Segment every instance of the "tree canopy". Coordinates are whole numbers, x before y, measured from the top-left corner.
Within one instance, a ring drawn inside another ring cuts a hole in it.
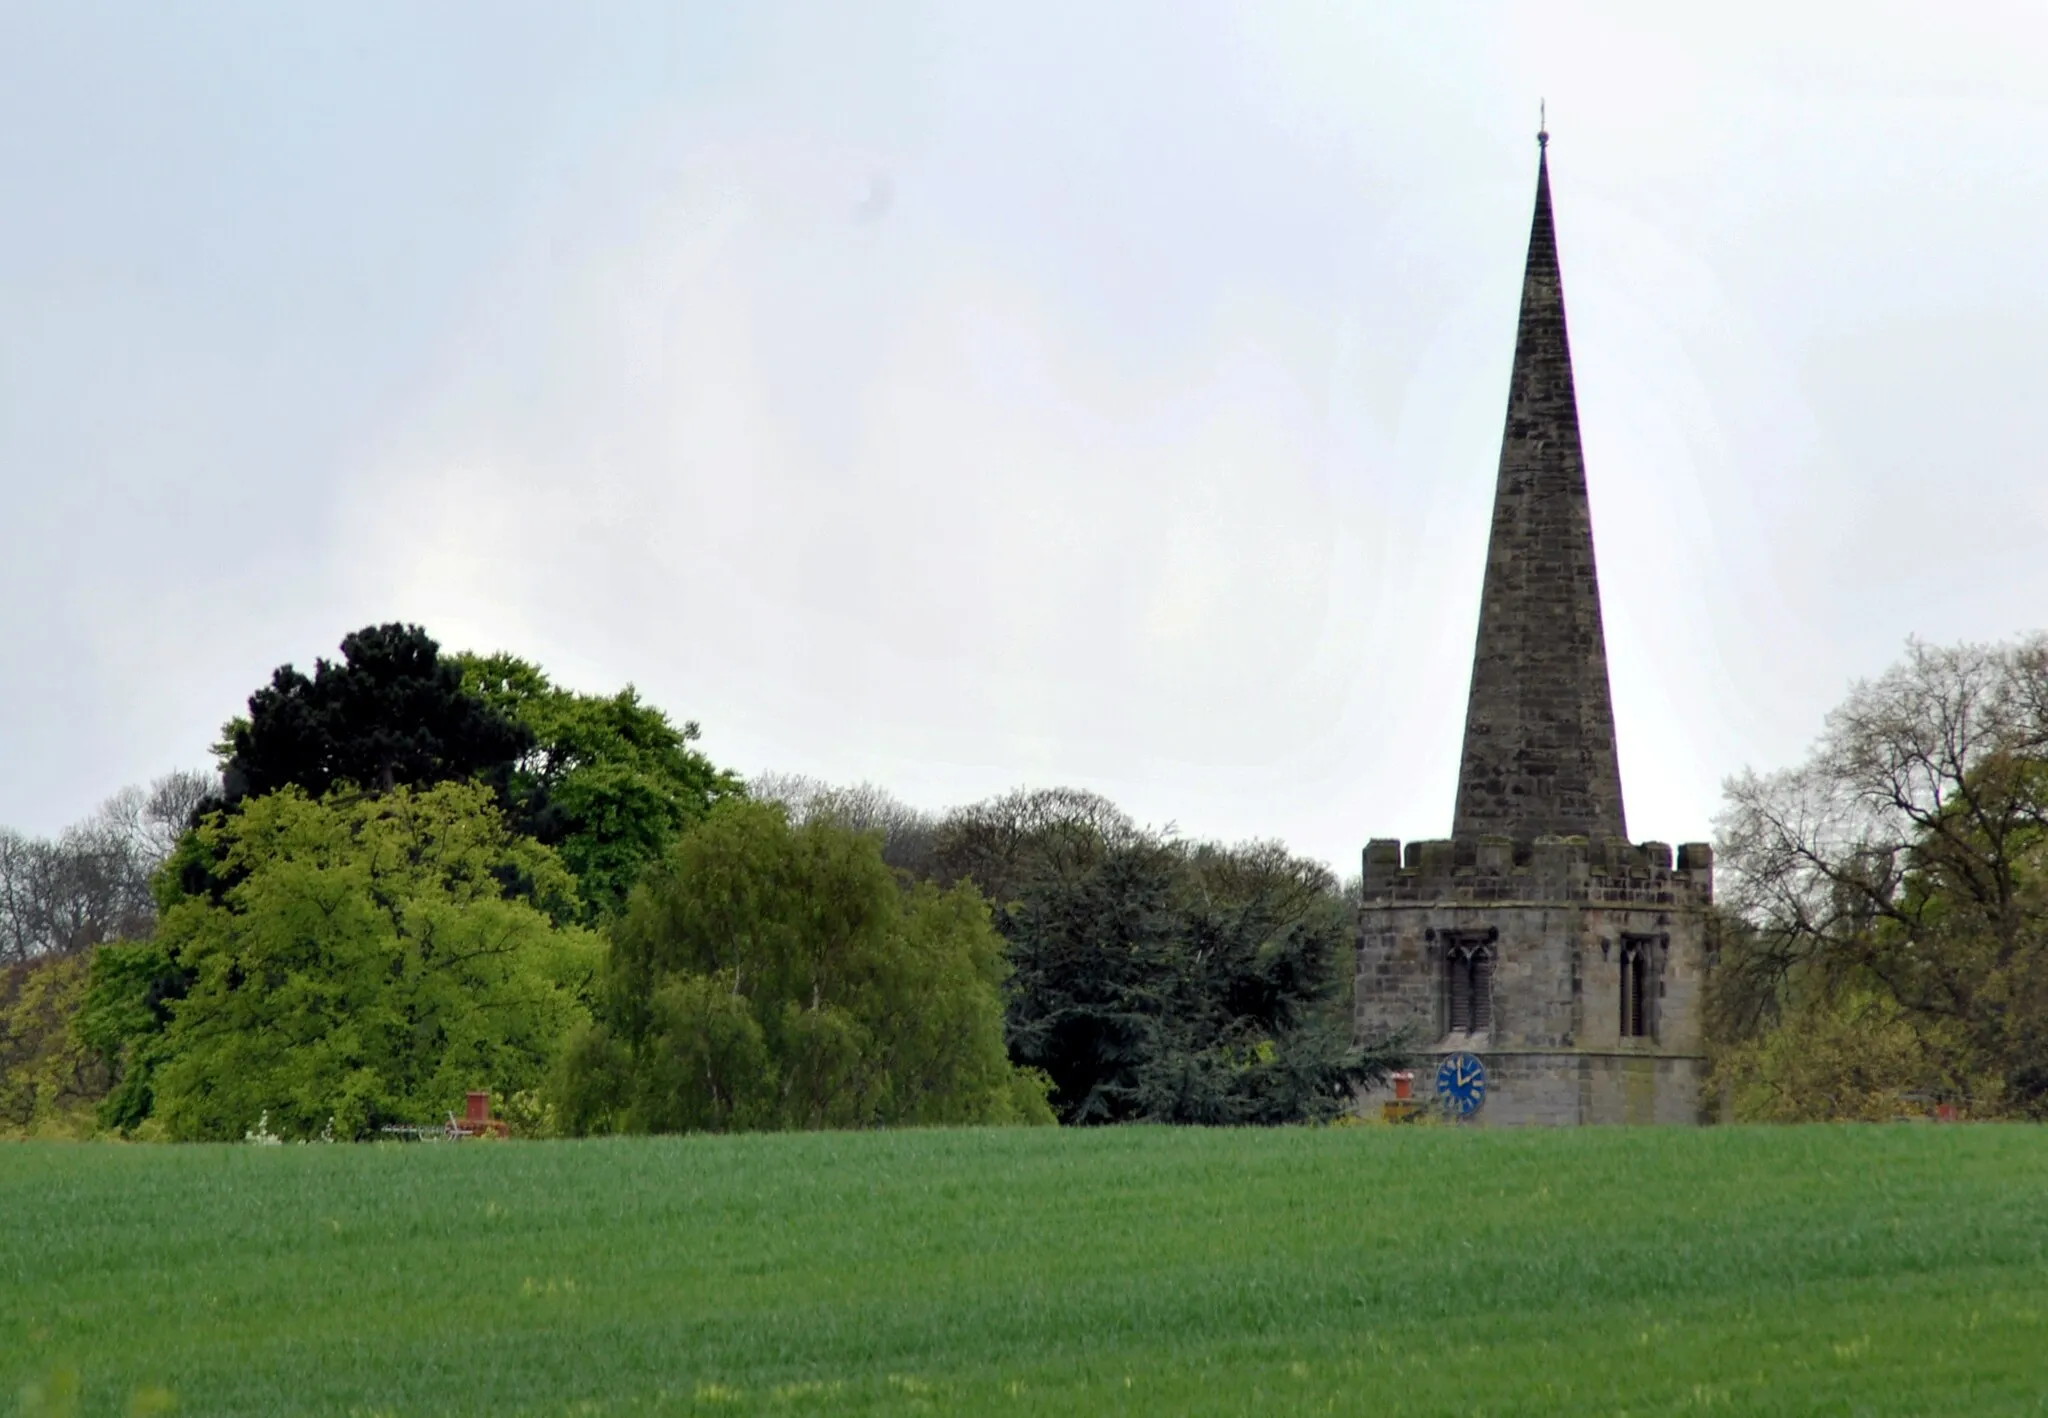
[[[1060,1118],[1069,1124],[1132,1121],[1267,1124],[1330,1118],[1350,1104],[1352,1085],[1376,1079],[1398,1062],[1400,1040],[1386,1039],[1354,1047],[1349,1004],[1352,906],[1327,870],[1271,844],[1191,844],[1141,830],[1109,801],[1083,791],[1016,793],[951,815],[939,828],[935,857],[942,873],[977,882],[1001,904],[996,918],[1014,966],[1007,1028],[1012,1057],[1051,1076]]]
[[[563,1122],[571,1131],[677,1131],[1051,1120],[1041,1081],[1012,1067],[1004,1051],[1001,988],[1007,966],[981,896],[969,885],[942,892],[928,882],[904,889],[881,858],[879,838],[820,821],[792,827],[779,806],[732,800],[686,831],[636,888],[624,916],[613,927],[602,1018],[571,1045],[558,1089]]]
[[[91,961],[88,954],[50,955],[30,962],[0,966],[0,1136],[78,1135],[91,1133],[95,1106],[108,1086],[106,1060],[80,1040],[72,1026],[87,991]]]
[[[84,1035],[121,1059],[128,1076],[112,1107],[129,1126],[152,1114],[173,1139],[239,1138],[263,1117],[282,1136],[363,1136],[381,1124],[437,1120],[473,1087],[505,1093],[539,1086],[563,1036],[584,1015],[600,954],[594,936],[551,919],[544,908],[572,902],[574,882],[548,848],[510,831],[486,786],[450,783],[314,802],[296,787],[245,800],[238,813],[218,814],[194,829],[199,848],[224,865],[231,883],[222,894],[172,895],[153,942],[101,951],[80,1028]]]
[[[1804,764],[1781,773],[1732,779],[1723,830],[1724,898],[1735,912],[1715,973],[1712,1024],[1721,1054],[1717,1069],[1746,1117],[1865,1116],[1897,1111],[1901,1094],[1946,1098],[1979,1115],[2048,1116],[2048,636],[2002,646],[1910,647],[1906,660],[1878,680],[1855,687]],[[1831,1041],[1825,1051],[1798,1046],[1801,1039]]]
[[[509,654],[454,656],[465,689],[524,731],[530,742],[512,771],[509,794],[519,828],[555,848],[577,879],[592,922],[617,913],[642,870],[661,855],[686,825],[702,819],[716,802],[745,792],[740,778],[717,767],[692,745],[701,735],[694,720],[678,726],[629,686],[609,696],[576,693],[556,686],[539,668]]]
[[[1353,904],[1326,871],[1271,844],[1206,845],[1143,829],[1101,796],[1068,789],[1013,794],[939,816],[908,807],[881,789],[767,775],[750,787],[698,750],[699,725],[672,720],[630,686],[608,695],[573,692],[516,655],[446,654],[419,626],[387,623],[345,636],[340,661],[280,667],[216,745],[223,776],[179,775],[112,800],[97,820],[52,845],[0,833],[0,964],[78,953],[78,970],[8,976],[11,1017],[0,1050],[37,1070],[36,1090],[0,1098],[9,1116],[76,1115],[82,1088],[109,1087],[97,1113],[103,1125],[182,1138],[238,1137],[262,1119],[281,1136],[364,1135],[385,1123],[431,1121],[473,1086],[526,1097],[527,1124],[584,1133],[1030,1121],[1127,1121],[1271,1123],[1328,1118],[1395,1061],[1395,1039],[1353,1045],[1347,964]]]
[[[310,678],[286,663],[248,699],[248,717],[226,727],[222,771],[228,805],[293,786],[318,799],[342,781],[373,792],[470,778],[502,786],[516,761],[532,747],[532,733],[463,686],[460,667],[440,654],[438,644],[419,626],[394,623],[363,628],[343,637],[339,664],[318,658]]]

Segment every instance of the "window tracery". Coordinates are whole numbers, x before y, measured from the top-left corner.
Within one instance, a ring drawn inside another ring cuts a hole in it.
[[[1619,1035],[1624,1038],[1641,1038],[1650,1036],[1649,1017],[1650,992],[1648,980],[1650,965],[1647,943],[1624,938],[1620,956],[1620,1000]]]
[[[1445,962],[1447,1030],[1452,1033],[1478,1033],[1490,1029],[1492,1022],[1491,980],[1494,963],[1493,949],[1484,942],[1454,940],[1446,947]]]

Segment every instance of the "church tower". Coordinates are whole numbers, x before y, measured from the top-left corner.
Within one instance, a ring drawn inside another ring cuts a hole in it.
[[[1543,135],[1514,359],[1483,586],[1451,839],[1419,842],[1373,839],[1365,849],[1355,1017],[1361,1036],[1403,1027],[1426,1065],[1417,1090],[1477,1124],[1698,1121],[1703,1064],[1699,1013],[1713,857],[1708,845],[1633,844],[1627,840],[1594,551]]]

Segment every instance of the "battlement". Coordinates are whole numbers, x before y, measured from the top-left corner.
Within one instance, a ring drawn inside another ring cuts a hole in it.
[[[1373,839],[1363,852],[1364,899],[1367,904],[1510,901],[1702,907],[1712,902],[1713,849],[1707,843],[1686,843],[1677,848],[1675,866],[1671,844],[1655,841],[1633,844],[1619,838],[1591,841],[1584,837],[1541,837],[1520,843],[1506,836],[1475,836],[1401,843],[1398,839]]]

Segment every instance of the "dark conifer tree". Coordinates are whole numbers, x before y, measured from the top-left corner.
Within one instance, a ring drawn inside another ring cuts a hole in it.
[[[421,787],[448,780],[477,779],[503,789],[517,760],[533,745],[532,734],[463,686],[459,665],[440,656],[438,644],[420,626],[392,623],[360,629],[341,641],[342,662],[317,660],[310,678],[288,663],[274,671],[270,684],[249,697],[249,717],[231,725],[223,778],[227,806],[293,784],[316,798],[343,781],[369,791],[388,791],[399,784]]]

